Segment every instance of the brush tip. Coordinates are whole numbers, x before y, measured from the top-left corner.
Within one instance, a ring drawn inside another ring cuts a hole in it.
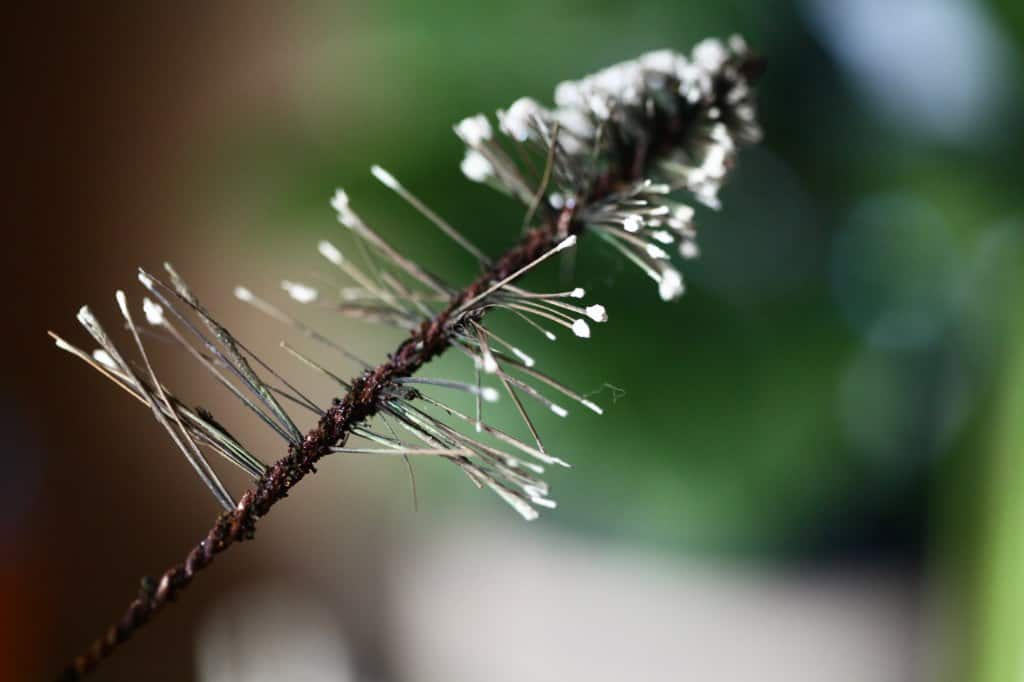
[[[398,189],[400,185],[395,177],[390,173],[378,165],[375,164],[371,166],[371,173],[376,179],[389,188],[393,190]]]
[[[341,265],[344,259],[341,251],[331,243],[325,240],[323,240],[318,243],[318,251],[328,261],[335,265]]]
[[[150,325],[157,326],[161,325],[165,322],[163,308],[147,297],[143,298],[143,310],[147,321]]]
[[[116,369],[116,365],[111,355],[105,350],[101,349],[97,349],[92,352],[92,356],[95,361],[111,369]]]
[[[662,273],[659,285],[659,294],[664,301],[670,301],[679,298],[683,293],[685,289],[681,274],[675,269],[668,268]]]
[[[310,286],[297,282],[286,280],[282,280],[280,284],[283,290],[295,301],[304,304],[315,302],[319,296],[318,290]]]

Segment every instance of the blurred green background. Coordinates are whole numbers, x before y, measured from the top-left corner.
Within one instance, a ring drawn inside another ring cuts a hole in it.
[[[172,11],[134,12],[123,28],[139,34],[110,65],[141,50],[149,35],[163,35],[168,53],[134,72],[132,102],[193,121],[165,143],[170,155],[156,188],[175,223],[130,247],[152,265],[168,252],[198,272],[199,286],[228,288],[237,276],[263,290],[318,267],[315,243],[340,233],[327,202],[336,186],[344,187],[365,219],[388,238],[454,283],[472,276],[471,263],[368,174],[369,165],[379,162],[486,251],[495,254],[514,240],[523,214],[517,205],[460,177],[461,146],[450,126],[462,116],[503,107],[522,94],[547,102],[556,83],[662,46],[685,50],[704,37],[740,33],[769,63],[758,94],[766,142],[743,153],[718,213],[698,209],[702,257],[685,270],[689,292],[676,304],[662,304],[650,282],[598,243],[583,242],[572,281],[606,306],[612,319],[587,341],[542,345],[525,327],[503,326],[537,357],[539,365],[607,407],[605,416],[574,415],[567,424],[539,418],[548,445],[575,465],[550,477],[559,506],[537,525],[615,545],[761,566],[894,566],[939,589],[953,662],[937,679],[1009,680],[1024,668],[1024,357],[1024,231],[1019,164],[1024,150],[1022,72],[1023,11],[1011,0],[805,0],[801,2],[521,2],[493,4],[460,2],[313,3],[192,11],[183,27]],[[507,513],[446,466],[420,465],[420,505],[439,517]],[[332,321],[327,327],[377,359],[399,338],[354,323]],[[128,284],[133,263],[110,245],[122,233],[100,232],[92,241]],[[44,324],[67,331],[78,299],[64,291]],[[404,483],[397,470],[378,489],[404,510]],[[123,32],[99,20],[80,40],[98,42]],[[110,615],[96,607],[79,614],[86,634]],[[52,384],[68,370],[62,357],[41,366]],[[211,105],[180,112],[196,84]],[[253,316],[224,300],[220,308],[227,323]],[[119,125],[111,123],[89,153],[100,155]],[[44,506],[53,489],[40,484],[34,505]],[[127,575],[160,568],[154,563],[124,568]],[[461,372],[452,359],[430,373]],[[557,285],[556,267],[535,281]],[[88,262],[70,276],[89,281]],[[30,343],[46,346],[37,326]],[[91,382],[88,396],[108,390]],[[201,521],[180,537],[198,535]]]
[[[682,547],[767,550],[783,554],[871,549],[918,552],[934,478],[969,438],[1001,373],[1005,315],[1014,296],[999,277],[1019,240],[1019,184],[1012,169],[1021,152],[1019,62],[1009,18],[984,5],[917,2],[903,8],[852,4],[845,10],[814,2],[795,7],[787,3],[646,3],[627,8],[617,3],[523,3],[485,8],[476,3],[386,4],[363,10],[327,8],[294,48],[293,116],[259,121],[225,138],[194,182],[217,187],[211,201],[238,200],[257,227],[244,233],[312,269],[315,240],[338,233],[324,199],[342,185],[376,228],[455,282],[471,275],[470,264],[365,172],[379,162],[493,254],[514,240],[521,208],[463,180],[456,168],[461,146],[449,129],[460,116],[500,108],[522,93],[548,99],[555,83],[659,46],[686,48],[707,35],[743,34],[771,63],[759,92],[767,142],[745,153],[719,214],[701,213],[703,257],[689,270],[690,294],[679,305],[663,306],[641,277],[596,244],[586,249],[574,278],[612,311],[614,323],[580,348],[570,343],[533,349],[583,390],[599,390],[605,382],[628,392],[606,419],[588,420],[584,429],[560,428],[551,437],[584,462],[559,485],[565,504],[556,521]],[[920,12],[951,16],[924,22],[920,35],[889,35],[878,25]],[[892,89],[915,76],[935,82],[902,92]],[[943,59],[971,62],[941,75]],[[272,277],[287,269],[266,263]]]

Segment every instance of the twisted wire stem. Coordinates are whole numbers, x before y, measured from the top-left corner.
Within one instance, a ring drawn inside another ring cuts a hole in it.
[[[345,442],[351,429],[375,414],[381,392],[391,379],[412,375],[433,358],[444,352],[451,343],[451,331],[446,323],[459,307],[493,284],[506,278],[537,258],[577,227],[572,224],[573,209],[565,209],[546,225],[529,231],[517,245],[508,251],[478,278],[458,294],[444,310],[425,322],[400,345],[387,361],[364,373],[352,382],[351,390],[341,399],[336,399],[315,427],[305,435],[300,446],[290,446],[288,454],[273,464],[252,489],[245,492],[234,510],[222,513],[203,539],[190,551],[184,562],[171,567],[157,578],[147,577],[141,580],[139,593],[117,621],[70,663],[58,679],[65,682],[82,679],[147,623],[165,606],[174,600],[215,557],[237,542],[253,539],[258,521],[308,474],[316,472],[315,465],[331,448]]]

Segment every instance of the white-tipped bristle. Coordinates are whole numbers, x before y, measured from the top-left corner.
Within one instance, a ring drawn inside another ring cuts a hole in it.
[[[534,504],[550,509],[553,509],[557,507],[557,502],[553,500],[546,498],[538,496],[531,496],[530,501]]]
[[[543,466],[531,461],[523,461],[521,460],[517,463],[523,468],[525,468],[537,474],[543,474],[545,470]]]
[[[162,307],[147,297],[144,297],[143,302],[143,310],[147,321],[150,325],[159,326],[165,322],[164,312]]]
[[[586,293],[583,288],[577,287],[572,290],[569,295],[575,299],[581,299],[585,297]]]
[[[115,298],[121,312],[124,317],[128,318],[129,316],[127,301],[126,296],[123,290],[117,290],[115,293]]]
[[[560,251],[565,249],[570,248],[576,244],[577,239],[576,235],[569,235],[555,247],[555,251]]]
[[[69,352],[74,352],[77,350],[62,338],[55,336],[54,338],[55,344],[57,348]]]
[[[466,153],[460,165],[460,169],[469,180],[476,182],[484,182],[494,175],[494,168],[490,161],[482,154],[476,150],[470,149]]]
[[[112,357],[105,349],[97,349],[92,352],[92,356],[95,361],[111,369],[117,369],[117,366]]]
[[[644,68],[670,74],[675,72],[676,66],[683,57],[670,49],[662,49],[643,54],[638,60]]]
[[[337,213],[337,218],[342,224],[351,229],[358,225],[358,219],[350,207],[348,194],[343,190],[338,189],[333,196],[330,203]]]
[[[540,514],[525,501],[495,483],[488,481],[487,485],[526,520],[531,521],[537,519]]]
[[[484,141],[492,138],[493,131],[489,121],[482,113],[477,115],[465,118],[458,122],[454,127],[456,133],[468,146],[477,146]]]
[[[644,226],[644,222],[641,216],[633,214],[626,217],[623,222],[624,229],[628,232],[634,233],[639,231]]]
[[[483,432],[483,426],[481,422],[477,421],[476,423],[475,421],[475,430],[478,434]]]
[[[673,212],[673,217],[678,220],[684,223],[690,223],[694,217],[695,213],[694,209],[687,205],[681,204],[677,206]]]
[[[482,387],[480,391],[480,396],[485,402],[494,403],[498,401],[500,396],[499,392],[494,387]]]
[[[553,333],[545,330],[544,334],[548,340],[552,341],[556,341],[557,340],[557,336]]]
[[[514,101],[507,111],[498,110],[499,126],[503,132],[521,142],[526,141],[531,135],[531,127],[534,123],[534,119],[540,116],[542,109],[536,101],[526,96]]]
[[[144,272],[140,271],[137,276],[139,282],[146,288],[152,290],[154,286],[153,280]]]
[[[332,197],[330,203],[333,209],[340,213],[343,211],[348,210],[349,206],[349,199],[347,193],[338,187]]]
[[[523,492],[530,497],[544,497],[548,495],[549,491],[549,485],[543,480],[536,480],[531,483],[525,483],[522,487]]]
[[[603,121],[607,120],[611,114],[609,103],[604,97],[595,96],[590,97],[587,102],[593,114],[599,119]]]
[[[607,321],[608,318],[606,310],[604,306],[599,304],[595,304],[585,308],[586,315],[593,321],[602,323]]]
[[[586,399],[580,401],[583,406],[591,410],[599,415],[603,415],[603,409],[591,401]]]
[[[525,366],[529,367],[533,367],[535,364],[535,360],[530,356],[516,347],[510,347],[512,353],[518,357],[522,361]]]
[[[670,301],[679,298],[683,293],[685,288],[682,279],[681,275],[677,270],[671,269],[666,269],[661,275],[661,279],[659,283],[659,293],[663,301]]]
[[[557,457],[550,454],[551,453],[537,451],[532,453],[535,458],[545,463],[545,464],[556,465],[566,468],[572,468],[572,466],[567,462]],[[538,481],[536,484],[543,483]]]
[[[482,367],[483,371],[489,374],[492,374],[497,372],[499,368],[498,364],[494,357],[491,353],[488,352],[483,355]]]
[[[653,258],[658,259],[664,260],[669,258],[668,253],[658,246],[654,244],[647,244],[645,248],[648,255]]]
[[[253,293],[248,288],[241,286],[236,286],[233,291],[235,297],[239,300],[243,302],[251,302],[254,297]]]
[[[318,250],[321,255],[330,262],[335,265],[341,265],[343,261],[343,253],[331,243],[325,240],[318,242]]]
[[[83,305],[79,310],[77,314],[77,318],[82,325],[86,326],[95,325],[97,320],[87,305]]]
[[[304,284],[287,280],[281,280],[281,288],[286,291],[291,298],[300,303],[306,304],[316,301],[320,293],[314,288]]]
[[[391,189],[398,189],[400,186],[396,178],[383,168],[377,165],[373,165],[371,168],[371,174],[383,184]]]
[[[591,334],[589,326],[583,319],[577,319],[572,323],[571,328],[575,335],[581,338],[589,338]]]
[[[673,234],[665,230],[659,230],[651,233],[651,237],[657,241],[663,244],[669,244],[673,243],[674,239]]]
[[[686,259],[693,259],[699,257],[699,248],[695,241],[686,240],[681,242],[679,246],[679,252],[682,257]]]
[[[552,403],[550,407],[551,411],[558,416],[563,418],[568,416],[568,411],[563,407],[559,405]]]

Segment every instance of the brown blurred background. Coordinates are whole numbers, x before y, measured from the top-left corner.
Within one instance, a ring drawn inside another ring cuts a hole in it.
[[[130,598],[138,577],[175,561],[217,513],[148,424],[117,391],[109,390],[56,355],[44,335],[51,327],[65,333],[77,307],[88,301],[101,310],[115,288],[131,285],[136,264],[158,265],[164,254],[190,270],[230,253],[211,254],[215,242],[194,249],[191,238],[216,229],[196,206],[210,200],[201,183],[189,181],[203,166],[217,162],[217,140],[255,112],[270,116],[283,105],[287,17],[272,11],[248,12],[247,3],[72,3],[15,10],[6,25],[4,44],[9,68],[5,100],[9,185],[14,210],[9,213],[4,269],[11,292],[4,303],[10,330],[4,335],[4,354],[13,361],[4,381],[6,463],[15,473],[4,482],[2,608],[4,652],[0,664],[3,679],[29,679],[56,673],[62,662],[99,632]],[[272,569],[225,565],[225,570],[197,589],[196,599],[168,611],[163,634],[142,638],[105,672],[109,679],[133,679],[142,674],[166,680],[188,679],[193,673],[191,628],[205,599],[230,582],[232,573]]]
[[[102,378],[51,347],[47,328],[80,342],[73,315],[86,301],[112,326],[115,288],[136,292],[134,267],[171,260],[238,335],[270,355],[281,333],[229,298],[238,281],[263,289],[312,265],[316,240],[334,233],[327,199],[336,184],[365,199],[386,232],[443,267],[449,257],[364,171],[378,160],[493,251],[508,241],[480,212],[516,226],[516,210],[459,179],[452,121],[529,94],[545,101],[556,82],[660,46],[684,50],[704,35],[743,32],[772,64],[763,94],[768,143],[745,157],[722,214],[704,217],[709,239],[683,304],[664,308],[636,277],[597,257],[580,265],[582,282],[602,296],[615,321],[582,359],[572,349],[552,350],[549,360],[587,390],[608,381],[629,391],[605,417],[552,435],[578,466],[555,482],[561,508],[529,527],[440,467],[422,467],[420,511],[412,513],[404,468],[368,460],[328,462],[262,525],[256,542],[234,548],[104,667],[96,679],[205,680],[805,679],[810,680],[1006,679],[1022,670],[1024,505],[1016,501],[1022,477],[1020,278],[1020,53],[1024,22],[1014,3],[913,0],[892,15],[883,0],[791,3],[549,3],[538,1],[488,8],[464,1],[433,8],[414,3],[76,3],[14,10],[5,26],[7,170],[13,206],[7,225],[3,411],[5,475],[0,486],[0,679],[46,679],[121,613],[140,579],[184,558],[218,510],[152,420]],[[173,352],[161,360],[182,392],[241,422],[239,433],[267,460],[282,449]],[[374,359],[395,340],[366,326],[335,326],[348,342]],[[936,44],[964,70],[895,68],[933,58]],[[893,340],[891,320],[912,320],[910,335]],[[923,75],[937,70],[959,86],[945,89]],[[226,471],[236,493],[247,482]]]

